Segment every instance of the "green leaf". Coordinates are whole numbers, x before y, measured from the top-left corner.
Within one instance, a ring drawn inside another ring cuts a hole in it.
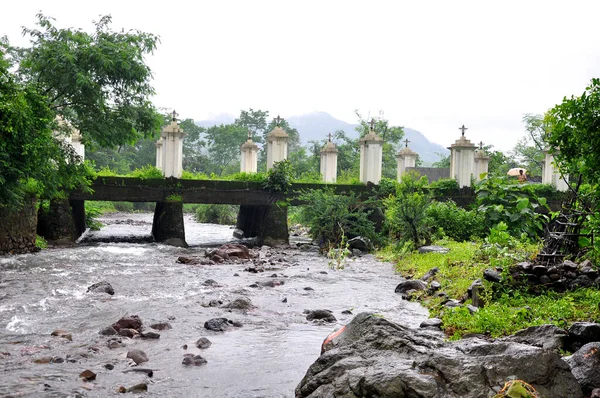
[[[529,203],[529,199],[527,198],[520,198],[517,202],[517,206],[516,206],[518,211],[522,211],[524,209],[528,207]]]

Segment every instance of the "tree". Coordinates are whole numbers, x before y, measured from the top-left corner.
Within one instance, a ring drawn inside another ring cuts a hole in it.
[[[126,143],[133,144],[141,138],[154,136],[160,129],[160,116],[148,98],[155,93],[150,83],[151,71],[144,61],[144,55],[153,52],[159,39],[154,35],[138,31],[115,32],[110,29],[111,16],[103,16],[95,24],[95,32],[90,34],[79,29],[59,29],[54,26],[51,18],[37,14],[39,29],[24,28],[23,33],[30,36],[31,48],[15,49],[14,54],[20,62],[17,74],[21,81],[30,84],[46,101],[46,107],[82,132],[84,142],[89,146],[115,147]]]
[[[207,143],[208,153],[208,157],[210,161],[211,169],[204,172],[210,173],[214,172],[217,174],[222,175],[227,168],[233,164],[240,162],[240,148],[247,138],[247,128],[234,124],[220,124],[222,125],[209,127],[205,132],[205,136]],[[230,167],[228,170],[231,171]]]
[[[262,143],[263,142],[262,138],[267,130],[267,120],[269,113],[268,111],[254,110],[250,107],[248,111],[244,110],[240,111],[240,116],[235,120],[234,124],[238,125],[245,128],[251,132],[252,136],[254,142]]]
[[[561,103],[548,111],[544,120],[548,127],[547,141],[554,152],[556,160],[562,172],[576,175],[583,174],[589,182],[596,184],[600,181],[600,125],[600,79],[594,78],[581,96],[568,98],[565,97]]]
[[[541,175],[545,155],[543,151],[545,146],[546,124],[541,115],[525,114],[522,119],[528,134],[517,142],[510,155],[517,162],[528,170],[528,174],[533,175]]]

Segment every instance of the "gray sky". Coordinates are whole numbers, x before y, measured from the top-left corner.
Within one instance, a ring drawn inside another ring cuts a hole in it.
[[[221,113],[239,114],[240,109],[262,109],[285,117],[315,111],[323,111],[348,122],[355,122],[354,109],[375,116],[381,109],[391,123],[420,130],[432,141],[448,146],[460,135],[458,127],[464,123],[468,128],[466,137],[507,151],[525,132],[521,120],[524,113],[543,113],[567,96],[581,94],[592,77],[600,77],[600,37],[595,20],[600,13],[600,1],[360,1],[342,0],[262,1],[258,0],[222,1],[93,1],[26,0],[3,2],[0,17],[0,35],[7,35],[12,44],[27,44],[21,36],[21,26],[33,27],[37,11],[56,18],[59,27],[80,27],[89,31],[99,15],[112,14],[114,30],[134,28],[160,35],[161,42],[155,54],[148,58],[157,92],[154,102],[158,106],[176,109],[182,118],[202,119]]]

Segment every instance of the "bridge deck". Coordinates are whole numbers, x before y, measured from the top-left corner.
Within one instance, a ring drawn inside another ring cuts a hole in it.
[[[142,202],[157,202],[166,201],[170,195],[181,195],[184,203],[226,204],[241,205],[268,205],[280,200],[289,199],[292,205],[301,203],[296,199],[301,190],[321,189],[328,186],[336,192],[341,194],[351,192],[361,194],[369,192],[372,188],[362,185],[321,184],[293,183],[291,193],[286,196],[279,193],[274,193],[264,189],[261,182],[209,180],[161,179],[145,179],[125,177],[98,177],[91,186],[92,193],[75,192],[70,195],[70,199],[75,200],[119,201]]]

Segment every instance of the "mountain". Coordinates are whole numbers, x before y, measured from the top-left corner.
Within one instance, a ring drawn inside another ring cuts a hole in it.
[[[288,117],[286,119],[290,125],[298,130],[301,139],[303,143],[313,140],[321,140],[326,138],[328,134],[342,129],[349,137],[358,138],[358,133],[355,129],[359,124],[351,124],[341,120],[337,119],[325,112],[314,112],[306,114]],[[438,152],[446,156],[450,153],[446,148],[439,144],[430,142],[423,133],[410,128],[404,128],[405,135],[409,142],[409,147],[419,155],[425,166],[430,165],[440,159]],[[231,123],[235,120],[234,116],[227,114],[221,114],[208,120],[196,121],[196,124],[202,127],[209,127],[214,125]]]

